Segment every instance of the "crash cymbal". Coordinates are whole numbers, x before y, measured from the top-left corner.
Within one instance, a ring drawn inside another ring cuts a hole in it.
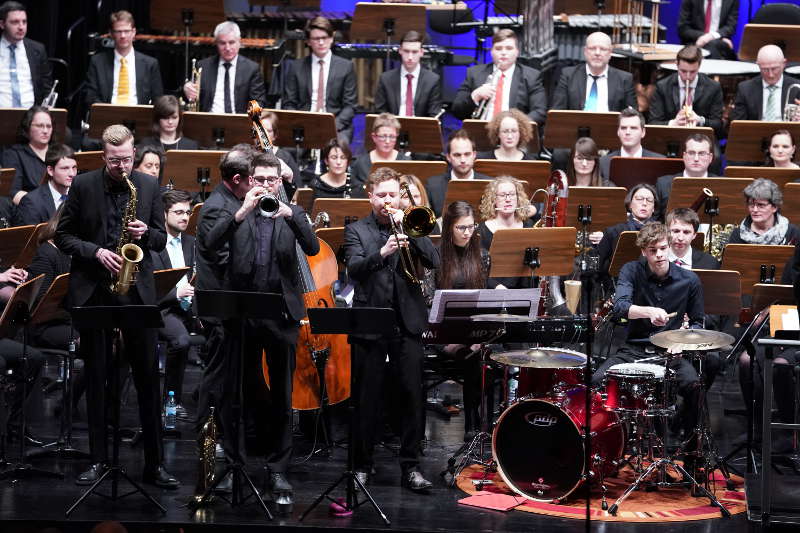
[[[478,322],[532,322],[534,319],[526,315],[517,315],[506,313],[496,313],[492,314],[479,314],[470,316],[470,320]]]
[[[674,330],[665,331],[655,334],[650,337],[650,342],[655,345],[669,350],[673,352],[680,351],[703,351],[715,349],[733,344],[735,340],[731,335],[721,332],[711,330],[695,329],[678,329]]]
[[[579,367],[585,365],[586,361],[586,355],[579,352],[556,348],[532,348],[524,350],[515,350],[497,353],[490,355],[491,359],[497,362],[508,366],[512,366],[532,368],[562,368]]]

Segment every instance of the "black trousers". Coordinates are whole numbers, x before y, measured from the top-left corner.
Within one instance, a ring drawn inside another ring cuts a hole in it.
[[[225,331],[221,323],[213,319],[203,320],[203,331],[206,338],[206,358],[199,390],[196,431],[199,431],[209,416],[211,406],[216,407],[218,415],[224,399],[223,392],[227,369],[227,360],[224,342],[225,336]]]
[[[190,349],[190,337],[188,329],[191,325],[192,317],[188,314],[179,313],[172,310],[161,310],[164,326],[158,330],[158,339],[166,342],[164,392],[164,396],[170,391],[174,391],[175,403],[182,404],[182,394],[185,371]]]
[[[122,329],[123,355],[129,364],[136,390],[144,448],[146,469],[153,469],[162,463],[162,436],[160,396],[160,384],[156,354],[156,344],[157,330],[152,328]],[[90,454],[93,462],[108,462],[108,434],[106,416],[107,408],[120,401],[114,390],[109,387],[112,372],[119,372],[119,367],[113,368],[112,349],[114,332],[105,330],[80,330],[81,355],[84,360],[84,370],[86,374],[87,414],[89,433]],[[114,305],[133,305],[143,303],[134,289],[124,297],[111,294],[103,288],[98,288],[83,306]]]
[[[22,343],[11,339],[0,339],[0,370],[4,375],[9,368],[14,372],[8,379],[13,385],[4,403],[0,402],[0,410],[6,411],[4,406],[8,405],[8,412],[0,413],[0,435],[5,435],[6,423],[16,428],[20,425],[19,416],[24,403],[37,385],[45,358],[43,353],[28,345],[26,354],[27,363],[23,369],[22,359],[24,347]],[[23,399],[23,390],[22,375],[26,379],[26,395]]]
[[[237,393],[233,386],[240,359],[240,349],[244,343],[242,388],[244,399],[243,406],[244,428],[247,441],[254,443],[256,453],[263,455],[270,471],[282,473],[287,470],[292,452],[292,382],[295,365],[295,346],[298,326],[285,323],[278,327],[266,327],[263,321],[248,321],[243,337],[237,323],[225,322],[224,362],[225,374],[222,390],[222,400],[219,419],[224,436],[224,448],[228,457],[243,460],[241,445],[238,449],[233,445],[234,401]],[[268,389],[263,378],[262,354],[266,354],[270,384]]]
[[[356,418],[354,451],[356,469],[369,472],[373,465],[373,451],[379,426],[385,361],[388,353],[390,370],[395,377],[400,397],[395,399],[400,411],[401,441],[399,460],[403,473],[417,468],[419,463],[418,455],[423,434],[422,422],[424,414],[423,373],[423,350],[421,337],[403,333],[394,336],[375,340],[351,339],[353,354],[353,367],[355,386],[351,399],[355,401]]]

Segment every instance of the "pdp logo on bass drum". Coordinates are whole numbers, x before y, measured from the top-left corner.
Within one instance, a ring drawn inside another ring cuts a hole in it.
[[[525,421],[529,424],[540,427],[550,427],[556,425],[559,419],[555,416],[544,412],[535,412],[528,413],[524,415]]]

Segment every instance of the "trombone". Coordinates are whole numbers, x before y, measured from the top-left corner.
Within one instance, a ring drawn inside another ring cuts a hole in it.
[[[398,210],[392,207],[390,202],[385,202],[385,207],[389,214],[390,226],[393,234],[398,241],[402,273],[408,282],[414,285],[421,286],[421,281],[415,273],[414,262],[407,241],[400,245],[399,234],[403,234],[416,238],[429,235],[434,229],[436,224],[436,217],[432,210],[426,206],[416,205],[407,183],[401,183],[401,195],[407,195],[411,205],[404,210],[403,220],[400,224],[394,219],[393,212]]]

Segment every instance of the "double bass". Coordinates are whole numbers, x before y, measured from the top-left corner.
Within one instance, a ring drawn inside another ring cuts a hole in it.
[[[324,404],[336,404],[350,397],[350,365],[349,348],[346,335],[320,335],[312,333],[307,317],[301,321],[296,350],[296,366],[293,378],[292,407],[299,410],[319,409]],[[305,308],[335,307],[333,284],[338,278],[338,265],[334,252],[326,242],[320,239],[320,252],[314,256],[307,256],[297,246],[298,269]],[[261,106],[255,101],[249,101],[248,113],[254,138],[263,151],[274,153],[274,148],[261,121]],[[269,387],[269,377],[266,357],[262,357],[262,367],[265,383]],[[289,203],[281,187],[278,196],[281,201]]]

